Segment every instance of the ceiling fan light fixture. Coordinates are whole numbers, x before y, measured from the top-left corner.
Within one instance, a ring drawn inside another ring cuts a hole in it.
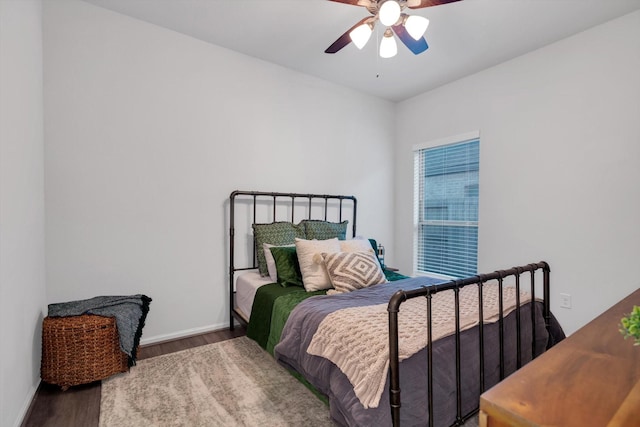
[[[383,58],[389,58],[394,57],[397,53],[397,44],[390,29],[387,29],[385,32],[380,44],[379,55]]]
[[[404,26],[407,31],[411,37],[415,40],[419,40],[424,35],[429,24],[429,20],[424,17],[416,15],[410,15],[406,20]]]
[[[355,45],[358,49],[362,49],[366,44],[370,38],[372,33],[372,29],[370,24],[366,23],[357,27],[349,33],[351,40]]]
[[[398,21],[400,17],[401,13],[401,8],[398,2],[394,0],[387,0],[381,5],[379,9],[378,14],[379,19],[382,24],[388,27],[395,25]]]

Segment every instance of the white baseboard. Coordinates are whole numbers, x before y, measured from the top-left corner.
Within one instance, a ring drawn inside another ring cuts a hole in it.
[[[20,427],[24,421],[28,411],[35,397],[37,391],[37,387],[31,386],[29,391],[23,404],[18,413],[18,415],[14,424],[14,427]]]
[[[211,325],[195,328],[179,331],[173,333],[153,336],[148,338],[141,338],[140,345],[147,345],[160,343],[177,339],[186,338],[192,336],[221,330],[228,329],[229,326],[227,322],[223,323]]]

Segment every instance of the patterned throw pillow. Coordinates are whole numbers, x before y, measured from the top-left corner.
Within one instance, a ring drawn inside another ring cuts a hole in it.
[[[329,277],[336,291],[340,293],[350,292],[355,290],[364,288],[374,285],[387,282],[386,278],[375,255],[371,250],[366,252],[348,252],[326,253],[322,254]]]
[[[375,254],[378,261],[385,274],[384,268],[381,263],[377,252],[377,243],[375,239],[367,239],[361,236],[357,236],[352,239],[348,239],[340,242],[341,250],[343,252],[371,252]]]
[[[348,221],[346,220],[339,223],[336,223],[319,220],[304,220],[300,222],[304,226],[305,238],[309,240],[325,240],[334,238],[338,238],[340,240],[344,240],[346,236]]]
[[[290,222],[275,222],[267,224],[252,224],[255,242],[259,273],[263,276],[267,276],[269,274],[264,251],[264,244],[267,243],[276,246],[281,246],[295,243],[296,238],[304,238],[304,228],[301,224],[294,224]]]

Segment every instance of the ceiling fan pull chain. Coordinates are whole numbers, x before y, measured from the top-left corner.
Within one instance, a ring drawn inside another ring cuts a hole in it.
[[[378,47],[380,44],[380,26],[376,26],[376,48],[373,50],[375,58],[376,64],[376,78],[380,78],[380,58],[378,52]]]

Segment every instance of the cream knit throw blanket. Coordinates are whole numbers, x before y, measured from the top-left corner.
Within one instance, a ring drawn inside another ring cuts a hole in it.
[[[388,345],[388,320],[387,303],[378,305],[342,309],[328,315],[320,324],[307,350],[309,354],[320,356],[331,360],[347,376],[364,408],[377,407],[379,403],[386,381],[389,364]],[[427,308],[426,298],[415,298],[401,304],[399,318],[399,360],[404,360],[427,346]],[[454,291],[437,292],[432,299],[432,333],[435,340],[455,333],[455,308]],[[479,323],[478,304],[478,287],[470,285],[460,289],[460,330],[469,329]],[[485,324],[499,320],[499,292],[497,283],[486,283],[483,287],[483,311]],[[516,308],[516,291],[514,287],[503,286],[503,303],[504,317]],[[521,291],[520,304],[530,301],[530,294]]]

